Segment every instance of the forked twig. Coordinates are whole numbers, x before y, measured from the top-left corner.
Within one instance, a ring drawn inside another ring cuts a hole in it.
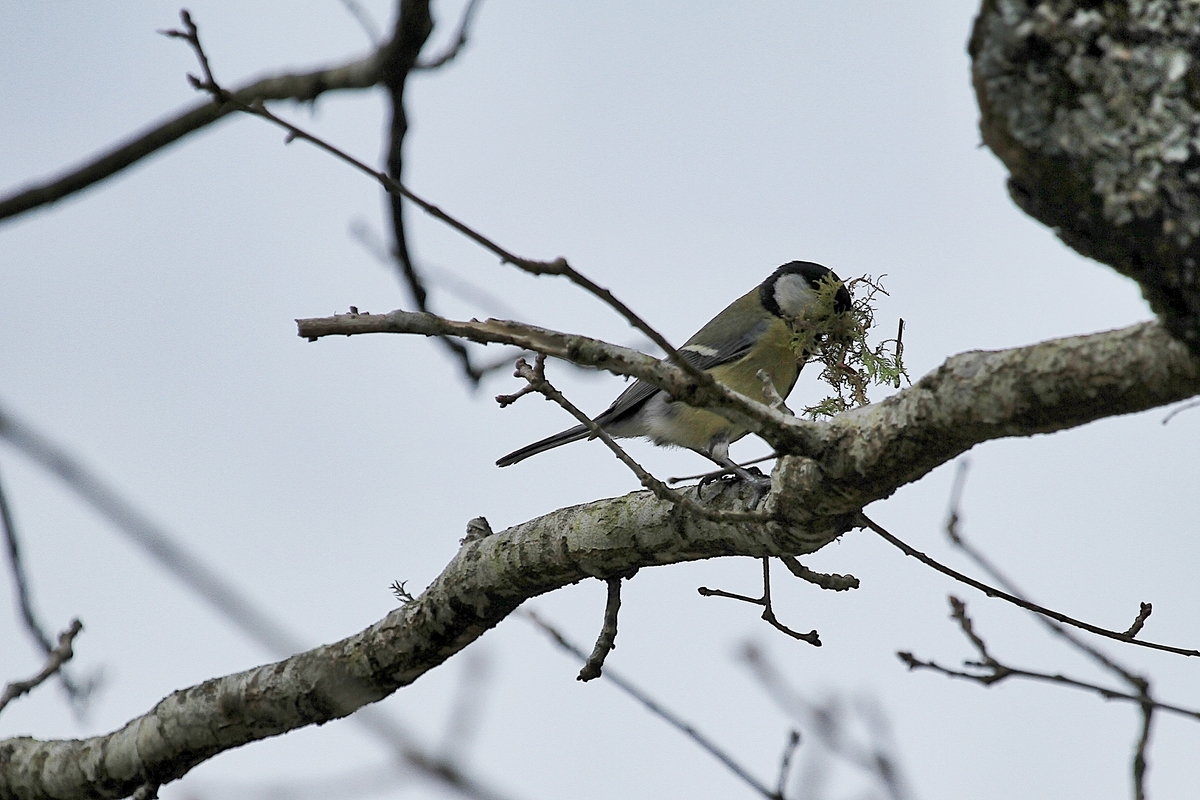
[[[469,0],[464,9],[457,29],[451,43],[443,52],[427,61],[420,61],[413,65],[413,71],[427,71],[439,68],[454,60],[467,44],[469,28],[478,4],[480,0]]]
[[[713,596],[736,600],[760,606],[764,608],[761,618],[777,629],[796,639],[817,647],[822,645],[818,633],[815,629],[807,633],[800,633],[789,628],[780,622],[775,616],[771,602],[769,557],[762,557],[763,577],[763,593],[761,597],[755,598],[718,589],[713,589],[706,587],[699,587],[697,591],[701,595],[706,597]]]
[[[1137,800],[1145,797],[1146,754],[1155,706],[1150,691],[1150,682],[1146,677],[1136,674],[1087,642],[1066,627],[1040,614],[1035,614],[1035,618],[1051,632],[1121,679],[1136,693],[1142,715],[1142,726],[1134,756],[1132,768],[1134,795]],[[1010,593],[1022,599],[1027,598],[1004,573],[981,551],[968,542],[959,528],[961,498],[970,461],[964,460],[959,462],[947,517],[946,532],[952,544],[963,552],[993,580]],[[977,648],[986,657],[983,666],[996,671],[1004,670],[1003,677],[1013,674],[1011,669],[1004,668],[988,655],[981,639],[974,634],[963,604],[951,597],[955,617]],[[1152,612],[1151,604],[1143,602],[1134,622],[1124,635],[1130,639],[1139,632]]]
[[[15,585],[21,616],[27,630],[47,658],[53,659],[56,647],[35,611],[29,579],[24,567],[17,527],[2,480],[0,483],[0,528],[4,535],[9,565]],[[60,666],[56,672],[77,714],[82,714],[92,694],[102,684],[98,675],[94,675],[80,682],[69,674],[65,667]],[[0,413],[0,426],[4,425],[1,411]]]
[[[939,572],[976,589],[991,597],[1002,599],[1014,605],[1037,613],[1059,622],[1111,639],[1151,649],[1192,657],[1200,657],[1200,650],[1177,647],[1129,637],[1125,633],[1107,629],[1076,619],[1020,598],[955,571],[905,543],[861,513],[859,519],[863,527],[869,528],[898,549]]]
[[[1126,692],[1079,680],[1057,673],[1049,673],[1009,666],[1001,662],[992,655],[981,635],[975,631],[973,623],[967,612],[965,603],[955,597],[950,596],[951,615],[979,655],[979,661],[965,661],[964,666],[974,671],[951,669],[931,660],[925,661],[917,658],[910,652],[897,653],[898,658],[911,669],[925,669],[937,672],[945,676],[966,679],[988,687],[1011,677],[1019,677],[1076,688],[1094,693],[1106,700],[1120,700],[1168,712],[1200,721],[1200,711],[1157,701],[1135,693]]]
[[[33,690],[59,671],[73,656],[72,644],[75,637],[83,628],[82,623],[76,618],[66,630],[59,634],[57,645],[52,648],[42,669],[29,679],[9,682],[0,695],[0,712],[4,709],[11,701]]]

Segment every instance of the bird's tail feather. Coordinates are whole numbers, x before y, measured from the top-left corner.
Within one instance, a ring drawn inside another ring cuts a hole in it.
[[[565,444],[587,438],[589,434],[588,430],[581,424],[528,445],[504,456],[496,462],[497,466],[504,467],[517,463],[529,457]]]

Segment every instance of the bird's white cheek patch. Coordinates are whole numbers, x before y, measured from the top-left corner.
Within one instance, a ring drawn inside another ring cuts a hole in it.
[[[701,344],[692,344],[680,348],[680,350],[693,352],[703,356],[713,357],[720,353],[717,349]]]
[[[798,317],[808,305],[815,301],[816,296],[806,279],[799,275],[789,274],[781,277],[777,280],[774,290],[776,301],[785,318],[791,318]]]

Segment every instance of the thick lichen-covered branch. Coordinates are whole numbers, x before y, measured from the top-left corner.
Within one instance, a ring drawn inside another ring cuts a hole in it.
[[[837,416],[823,432],[823,447],[814,452],[814,459],[787,459],[775,473],[777,503],[787,503],[791,497],[804,497],[808,514],[840,513],[849,505],[862,505],[889,496],[896,488],[916,480],[979,443],[1000,438],[1040,434],[1076,427],[1099,419],[1147,410],[1200,394],[1200,362],[1158,322],[1148,322],[1113,331],[1047,341],[1030,346],[998,351],[974,351],[955,355],[910,387],[878,403]]]
[[[781,521],[762,523],[721,523],[691,515],[644,492],[558,510],[500,533],[471,537],[425,592],[368,629],[342,641],[271,664],[176,692],[117,732],[91,739],[43,742],[21,737],[0,742],[0,799],[61,800],[126,797],[140,785],[170,782],[216,753],[289,730],[342,717],[409,684],[469,644],[528,599],[589,577],[607,578],[641,568],[715,557],[801,555],[819,549],[846,531],[863,505],[883,498],[975,444],[1000,437],[1033,435],[1081,425],[1100,418],[1152,408],[1200,393],[1200,364],[1157,323],[1145,323],[1121,330],[1047,342],[1011,350],[960,354],[894,397],[814,427],[821,432],[811,457],[782,458],[768,507]],[[583,356],[594,341],[546,332],[536,335],[520,326],[537,343],[595,367]],[[603,360],[619,360],[628,373],[675,369],[642,354],[606,347]],[[507,341],[504,323],[458,323],[460,336],[471,325],[485,341]],[[447,334],[429,315],[412,315],[411,326],[434,325],[429,334]],[[355,324],[385,327],[388,316],[358,315]],[[729,491],[716,501],[734,509],[742,499]]]
[[[114,734],[89,739],[45,742],[21,737],[0,742],[0,798],[28,800],[126,797],[142,784],[161,784],[177,778],[216,753],[300,727],[340,718],[407,685],[466,646],[529,598],[587,578],[628,572],[631,568],[727,555],[759,555],[811,551],[837,534],[829,530],[818,536],[750,525],[720,525],[683,517],[645,492],[560,510],[501,533],[469,540],[436,580],[417,598],[358,635],[290,658],[176,692]]]

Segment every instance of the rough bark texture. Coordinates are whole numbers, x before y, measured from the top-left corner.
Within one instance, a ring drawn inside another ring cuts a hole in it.
[[[1010,169],[1009,190],[1015,202],[1027,213],[1051,227],[1070,247],[1135,279],[1171,333],[1200,355],[1200,116],[1200,67],[1194,54],[1200,53],[1200,6],[1179,0],[1075,1],[984,0],[969,44],[984,141]]]
[[[909,388],[873,405],[839,415],[828,425],[808,480],[797,485],[781,484],[780,499],[798,497],[815,513],[839,513],[881,499],[979,443],[993,439],[1055,432],[1104,418],[1140,411],[1186,398],[1200,392],[1200,363],[1157,322],[1149,322],[1114,331],[1047,341],[1033,346],[999,351],[975,351],[957,354]]]
[[[886,496],[977,443],[995,438],[1050,432],[1109,416],[1152,408],[1200,393],[1200,364],[1157,323],[1145,323],[1122,330],[1052,341],[1013,350],[959,354],[910,388],[877,405],[843,415],[824,426],[817,458],[791,457],[781,460],[768,506],[787,521],[767,524],[720,524],[690,516],[642,492],[559,510],[497,534],[468,540],[448,566],[421,596],[361,633],[282,661],[178,691],[117,732],[92,739],[45,742],[20,737],[0,742],[0,800],[35,800],[125,797],[143,784],[171,781],[218,752],[293,729],[342,717],[407,685],[466,646],[528,599],[586,578],[628,574],[632,569],[728,555],[760,556],[812,553],[845,531],[861,506]],[[737,508],[743,499],[730,492],[717,501],[720,507]]]

